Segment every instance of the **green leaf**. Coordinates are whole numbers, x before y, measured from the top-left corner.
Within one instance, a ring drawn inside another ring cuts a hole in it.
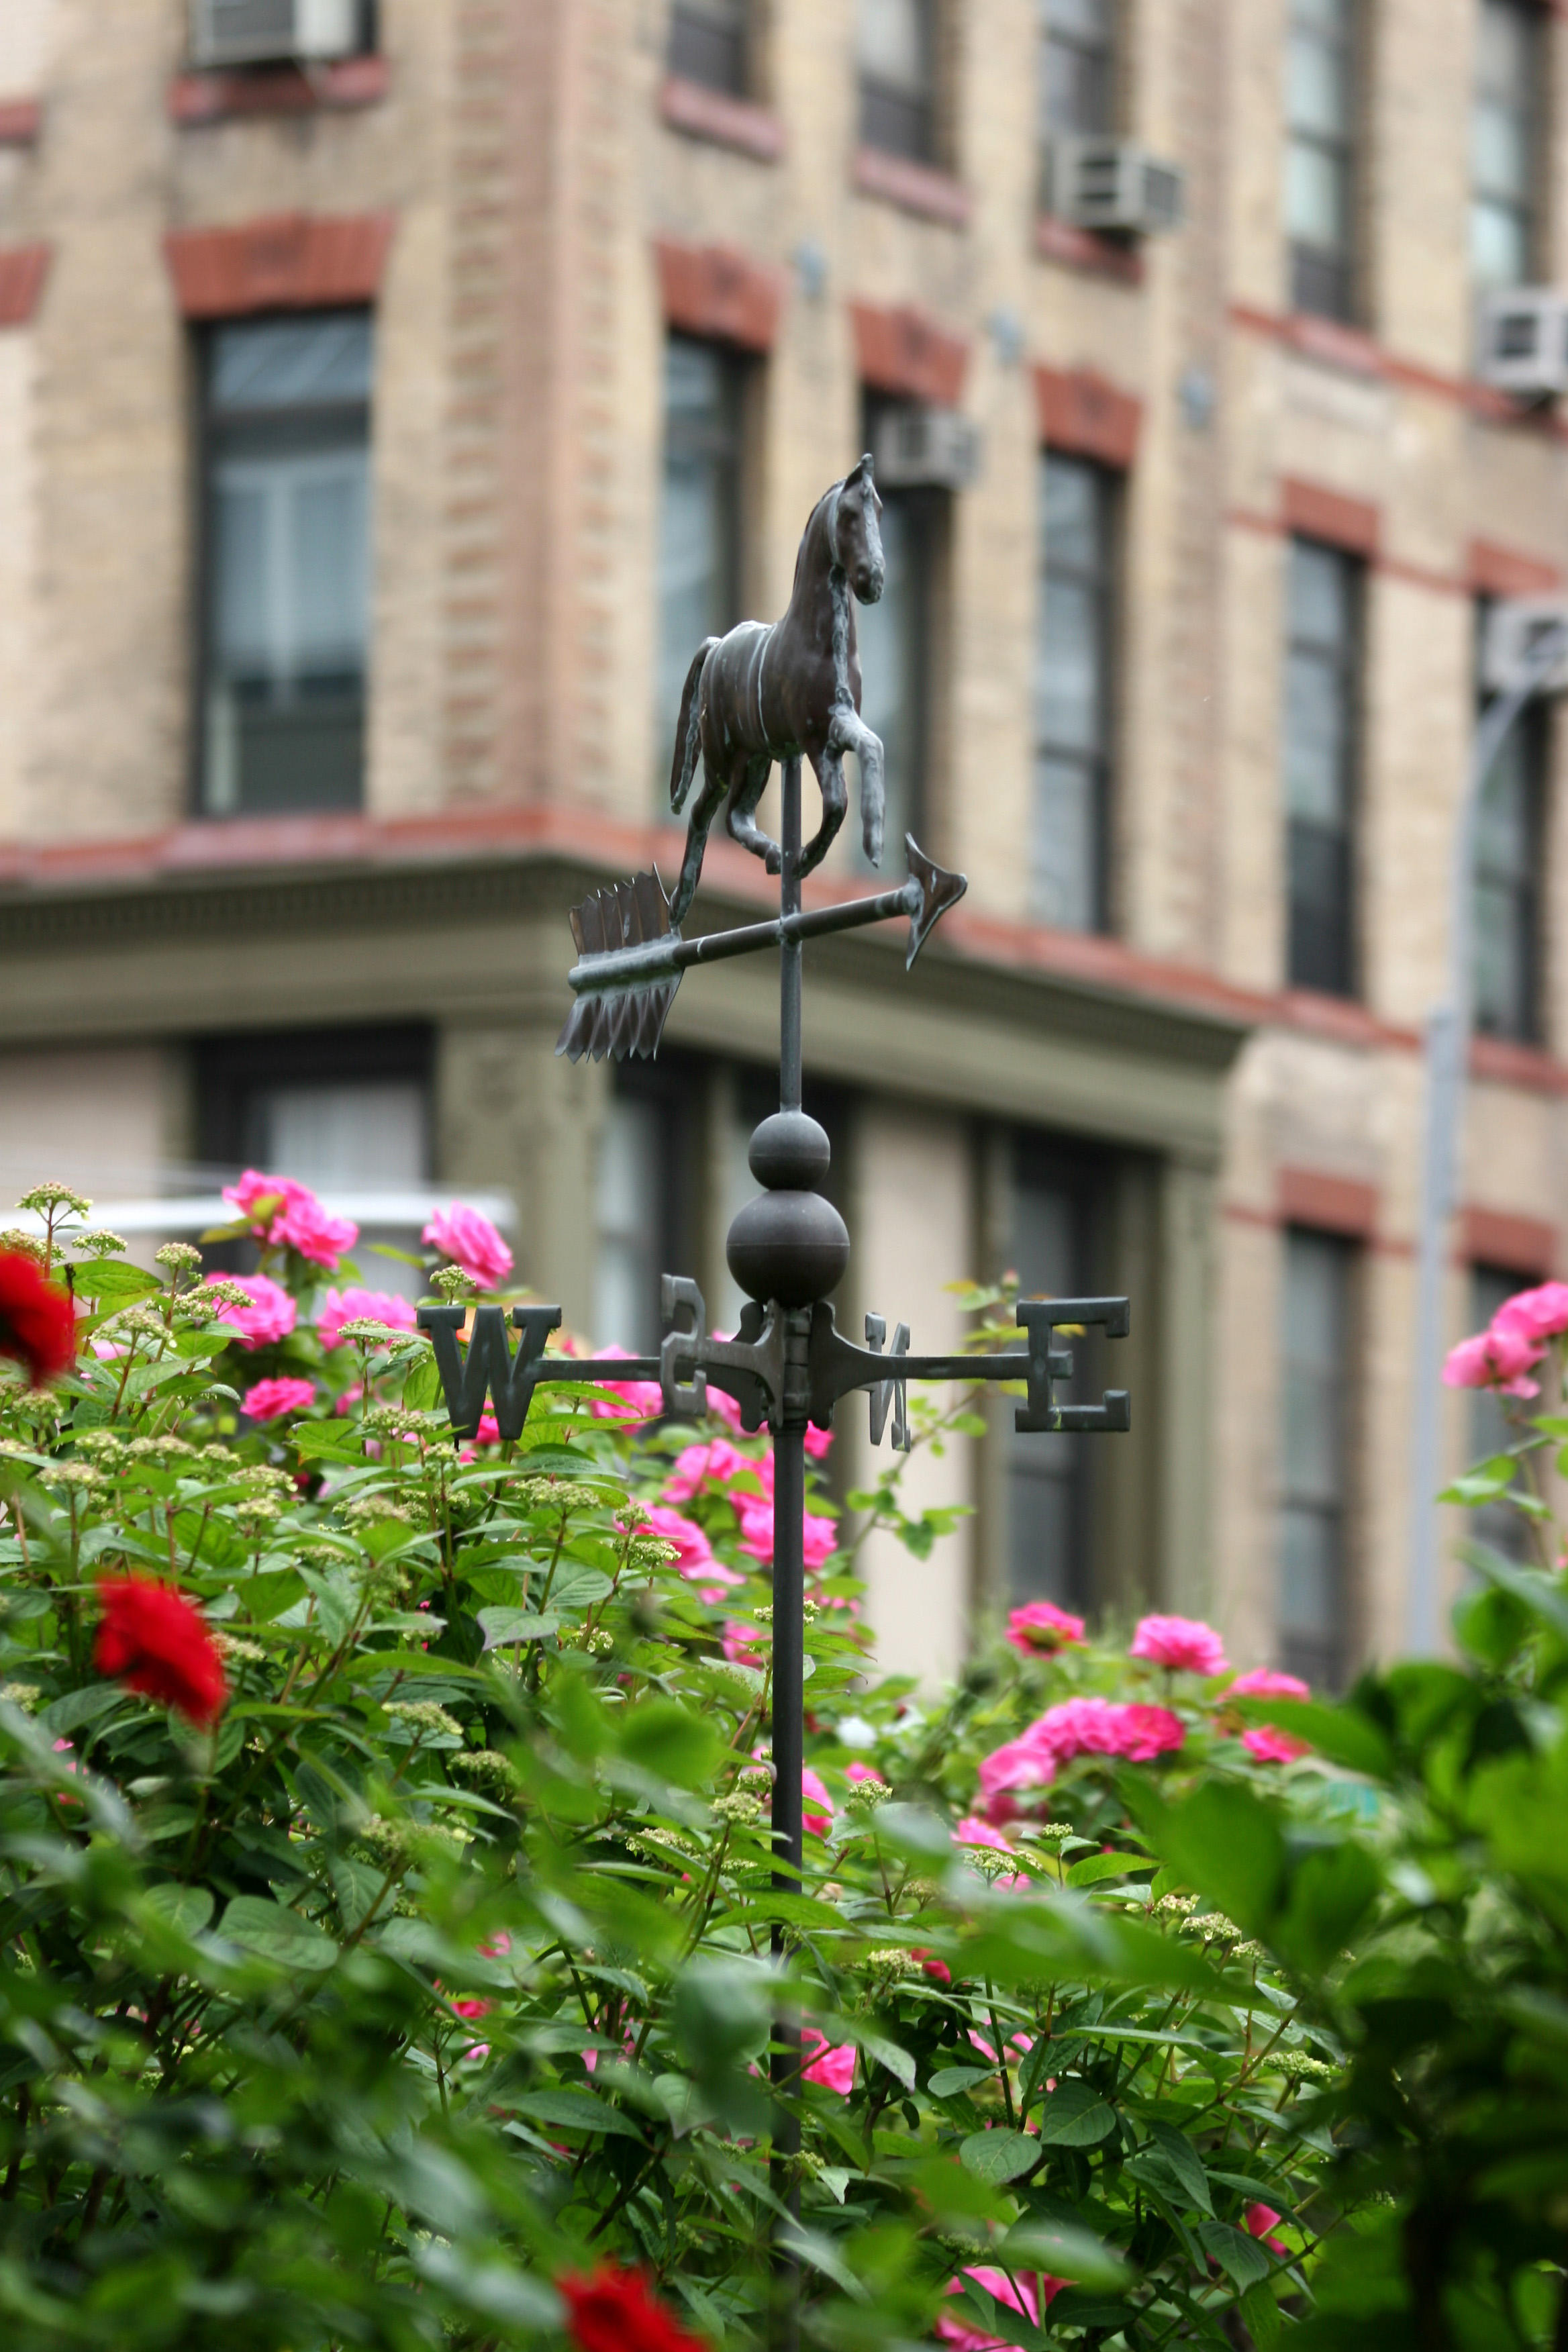
[[[1226,1914],[1254,1935],[1266,1933],[1282,1893],[1286,1872],[1285,1841],[1274,1812],[1246,1787],[1214,1780],[1201,1785],[1185,1800],[1165,1807],[1145,1785],[1134,1790],[1128,1773],[1129,1800],[1144,1821],[1162,1855],[1180,1873],[1184,1882],[1210,1897]]]
[[[1151,2121],[1147,2126],[1152,2147],[1162,2156],[1182,2189],[1187,2202],[1205,2213],[1213,2215],[1212,2196],[1205,2166],[1189,2139],[1177,2127],[1159,2121]]]
[[[215,1907],[215,1898],[209,1888],[185,1885],[174,1881],[163,1881],[145,1887],[141,1897],[147,1908],[189,1938],[206,1927]]]
[[[1125,2258],[1093,2233],[1068,2224],[1025,2220],[1007,2231],[995,2248],[996,2259],[1008,2268],[1037,2269],[1079,2284],[1108,2291],[1117,2291],[1128,2285],[1131,2274]]]
[[[1200,2223],[1197,2234],[1206,2252],[1215,2258],[1242,2293],[1267,2280],[1269,2269],[1268,2258],[1255,2239],[1227,2224],[1215,2221]]]
[[[163,1279],[132,1264],[110,1259],[79,1263],[74,1268],[73,1285],[77,1295],[99,1301],[103,1308],[116,1310],[164,1290]]]
[[[1283,2325],[1278,2303],[1267,2284],[1258,2283],[1249,2287],[1241,2296],[1240,2306],[1242,2315],[1259,2352],[1270,2352],[1281,2336]]]
[[[552,1613],[539,1614],[521,1608],[498,1605],[480,1609],[476,1618],[484,1633],[484,1649],[543,1640],[553,1637],[559,1632],[560,1619]]]
[[[866,2054],[889,2070],[908,2092],[913,2093],[916,2085],[916,2071],[914,2058],[899,2044],[862,2028],[857,2033],[856,2038]]]
[[[1391,1778],[1394,1766],[1394,1752],[1384,1734],[1352,1704],[1331,1706],[1320,1701],[1247,1698],[1235,1702],[1247,1722],[1273,1726],[1300,1738],[1328,1760],[1378,1780]]]
[[[984,2181],[994,2183],[1010,2182],[1033,2169],[1040,2155],[1040,2141],[1023,2132],[997,2129],[974,2133],[964,2139],[960,2147],[960,2160],[966,2170]]]
[[[332,1967],[339,1954],[336,1942],[315,1925],[286,1906],[261,1898],[241,1895],[231,1899],[219,1924],[219,1932],[226,1940],[291,1970],[320,1971]]]
[[[678,1786],[694,1790],[711,1786],[721,1746],[714,1725],[672,1700],[657,1698],[641,1702],[626,1713],[620,1733],[619,1749],[627,1761]]]
[[[1376,1863],[1363,1848],[1349,1841],[1309,1853],[1292,1871],[1286,1910],[1275,1931],[1279,1946],[1306,1972],[1316,1975],[1350,1944],[1378,1897],[1381,1881]]]
[[[968,2066],[951,2066],[938,2070],[930,2076],[927,2086],[930,2095],[938,2098],[946,2098],[962,2094],[978,2084],[995,2080],[994,2069]]]
[[[1115,2112],[1089,2084],[1071,2078],[1058,2082],[1056,2092],[1047,2092],[1032,2111],[1042,2144],[1073,2147],[1095,2146],[1115,2130]]]
[[[603,2132],[640,2140],[643,2135],[616,2107],[589,2091],[563,2088],[514,2096],[510,2102],[521,2113],[537,2121],[579,2131]]]

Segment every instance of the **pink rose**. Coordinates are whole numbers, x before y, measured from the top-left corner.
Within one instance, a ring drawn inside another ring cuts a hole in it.
[[[222,1307],[219,1319],[241,1333],[241,1345],[251,1351],[281,1339],[294,1329],[298,1314],[294,1299],[279,1285],[263,1274],[246,1276],[207,1276],[208,1284],[222,1280],[244,1290],[253,1304],[246,1307]]]
[[[857,2053],[854,2044],[829,2046],[825,2036],[810,2026],[804,2026],[801,2032],[802,2052],[811,2061],[803,2068],[803,2080],[822,2085],[844,2096],[847,2096],[853,2086]]]
[[[762,1663],[762,1645],[765,1637],[762,1630],[739,1621],[729,1621],[724,1626],[721,1636],[721,1646],[724,1657],[731,1663],[760,1666]]]
[[[494,1290],[513,1269],[513,1255],[494,1225],[477,1210],[455,1202],[447,1210],[437,1213],[424,1228],[422,1238],[463,1269],[484,1290]]]
[[[802,1797],[819,1810],[805,1810],[803,1816],[805,1829],[810,1833],[823,1837],[828,1835],[835,1809],[832,1799],[818,1774],[809,1767],[802,1767]]]
[[[317,1317],[316,1333],[323,1347],[330,1349],[338,1346],[344,1323],[357,1320],[373,1320],[395,1328],[411,1329],[416,1328],[416,1310],[411,1303],[399,1296],[351,1286],[342,1290],[329,1289]]]
[[[726,1391],[710,1383],[707,1391],[709,1412],[737,1433],[741,1433],[742,1421],[740,1403]],[[727,1336],[715,1333],[715,1337]]]
[[[911,1957],[920,1960],[923,1973],[933,1981],[945,1988],[951,1988],[953,1981],[951,1969],[946,1963],[931,1956],[923,1948],[911,1948]]]
[[[1282,2220],[1280,2213],[1260,2201],[1248,2204],[1244,2215],[1244,2222],[1247,2232],[1264,2242],[1279,2256],[1285,2257],[1289,2250],[1281,2240],[1268,2234]]]
[[[1027,1732],[981,1759],[978,1781],[984,1797],[994,1803],[1002,1791],[1014,1789],[1048,1787],[1057,1776],[1059,1762],[1053,1748]]]
[[[858,1759],[847,1765],[846,1777],[853,1784],[873,1783],[879,1785],[887,1785],[883,1775],[873,1766]]]
[[[1545,1353],[1542,1343],[1520,1331],[1499,1328],[1495,1323],[1488,1331],[1466,1339],[1450,1350],[1443,1365],[1442,1381],[1452,1387],[1494,1387],[1502,1393],[1529,1399],[1540,1394],[1539,1385],[1525,1376]]]
[[[671,1504],[694,1499],[706,1485],[721,1486],[739,1474],[756,1466],[728,1439],[720,1437],[704,1444],[695,1444],[681,1450],[662,1490],[664,1501]]]
[[[1047,2273],[1021,2273],[1016,2278],[991,2265],[967,2266],[963,2275],[971,2279],[1037,2329],[1042,2307],[1048,2305],[1066,2282]],[[940,2339],[957,2347],[957,2352],[1006,2352],[1012,2339],[972,2324],[969,2320],[943,2315],[936,2320],[935,2332]],[[959,2295],[963,2292],[960,2277],[950,2280],[943,2293]]]
[[[826,1457],[831,1447],[833,1440],[832,1431],[820,1429],[810,1423],[804,1433],[804,1449],[808,1459],[820,1461]]]
[[[961,1846],[979,1846],[1011,1853],[1013,1850],[1005,1837],[987,1822],[976,1816],[968,1816],[959,1822],[951,1832],[952,1843]]]
[[[290,1179],[247,1171],[237,1185],[224,1188],[224,1198],[249,1224],[258,1236],[274,1247],[288,1246],[329,1272],[335,1269],[339,1257],[355,1244],[359,1229],[351,1220],[331,1218],[310,1189]]]
[[[1289,1763],[1310,1752],[1309,1743],[1275,1727],[1258,1727],[1242,1732],[1242,1744],[1248,1754],[1260,1762],[1282,1764]]]
[[[313,1403],[315,1396],[314,1383],[308,1379],[282,1377],[264,1380],[253,1385],[241,1399],[243,1412],[254,1421],[268,1421],[289,1414],[302,1412]]]
[[[1273,1669],[1260,1666],[1236,1678],[1223,1696],[1226,1697],[1243,1696],[1271,1697],[1309,1700],[1311,1695],[1309,1685],[1299,1677]]]
[[[712,1549],[705,1530],[696,1522],[662,1504],[644,1507],[643,1520],[648,1532],[676,1548],[678,1566],[683,1575],[707,1568],[713,1560]]]
[[[1184,1728],[1179,1717],[1166,1708],[1132,1703],[1119,1709],[1121,1745],[1117,1752],[1131,1761],[1146,1762],[1161,1754],[1179,1750],[1184,1742]]]
[[[1495,1312],[1490,1328],[1495,1334],[1506,1333],[1537,1342],[1568,1331],[1568,1284],[1553,1281],[1513,1295]]]
[[[1005,1637],[1009,1643],[1026,1654],[1056,1653],[1066,1646],[1082,1643],[1085,1633],[1085,1621],[1045,1601],[1032,1602],[1012,1611],[1008,1616]]]
[[[967,2031],[970,2043],[993,2063],[998,2063],[995,2046],[972,2027]],[[1034,2038],[1021,2030],[1011,2037],[1006,2047],[1021,2055],[1027,2055],[1034,2046]]]
[[[1068,1699],[1049,1708],[1023,1736],[1064,1763],[1081,1754],[1120,1755],[1123,1753],[1122,1706],[1097,1696]]]
[[[589,1408],[594,1417],[604,1418],[648,1420],[660,1416],[665,1409],[660,1383],[638,1381],[607,1381],[599,1384],[609,1393],[594,1398]],[[601,1359],[626,1360],[629,1351],[614,1343],[597,1351]],[[611,1402],[612,1397],[621,1402]]]
[[[1174,1616],[1150,1615],[1139,1621],[1129,1655],[1171,1668],[1207,1676],[1228,1671],[1221,1635],[1205,1622]]]
[[[773,1558],[774,1532],[773,1507],[770,1500],[740,1495],[733,1497],[741,1522],[741,1549],[765,1565]],[[808,1572],[821,1570],[837,1548],[837,1522],[827,1516],[805,1511],[803,1522],[804,1565]]]

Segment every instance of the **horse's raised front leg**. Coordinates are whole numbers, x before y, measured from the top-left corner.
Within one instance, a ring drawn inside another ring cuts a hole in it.
[[[721,775],[715,781],[704,758],[702,784],[692,808],[681,870],[670,908],[672,925],[679,926],[689,909],[700,875],[708,832],[722,802],[726,786]]]
[[[881,864],[886,810],[885,751],[880,738],[853,710],[844,714],[844,725],[847,740],[843,748],[855,751],[859,765],[863,846],[868,861],[875,867]]]
[[[741,754],[731,787],[726,817],[727,829],[732,838],[764,861],[767,872],[776,875],[781,871],[782,853],[778,845],[754,824],[754,812],[767,783],[772,766],[771,755],[764,751],[750,755]]]
[[[832,731],[821,755],[808,755],[819,785],[823,806],[823,819],[816,835],[803,850],[799,869],[803,875],[815,869],[824,859],[841,827],[847,806],[847,793],[843,772],[841,753],[834,748]]]

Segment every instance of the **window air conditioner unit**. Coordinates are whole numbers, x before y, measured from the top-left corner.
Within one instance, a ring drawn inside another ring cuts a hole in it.
[[[982,443],[979,429],[955,410],[913,404],[890,410],[879,423],[873,452],[878,485],[888,488],[933,487],[954,490],[967,487],[978,475]]]
[[[1142,236],[1175,227],[1183,215],[1184,176],[1177,167],[1156,160],[1138,142],[1102,136],[1078,135],[1053,139],[1047,151],[1045,196],[1047,210],[1058,217],[1087,229]]]
[[[1543,399],[1568,389],[1568,298],[1552,288],[1519,288],[1485,296],[1480,303],[1479,371],[1481,380],[1493,388],[1527,399]]]
[[[1536,678],[1536,691],[1547,696],[1568,692],[1568,598],[1542,596],[1500,599],[1487,613],[1481,648],[1481,683],[1486,692],[1507,693],[1521,684],[1550,637],[1557,639],[1556,656]]]
[[[362,45],[362,0],[192,0],[190,17],[191,61],[197,68],[226,68],[256,64],[331,60],[357,53]]]

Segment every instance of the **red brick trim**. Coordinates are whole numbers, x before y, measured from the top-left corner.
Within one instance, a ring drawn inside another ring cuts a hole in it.
[[[956,407],[962,400],[969,353],[968,341],[947,332],[932,318],[910,305],[889,310],[855,300],[849,304],[860,382],[870,389],[941,406]]]
[[[168,117],[178,125],[196,126],[225,120],[353,110],[374,104],[386,97],[391,84],[390,62],[384,55],[374,53],[321,64],[308,71],[295,65],[246,70],[183,73],[170,82],[166,100]]]
[[[1280,483],[1283,525],[1289,532],[1319,540],[1372,560],[1377,556],[1381,533],[1381,518],[1378,507],[1316,484],[1288,477]]]
[[[1371,1241],[1376,1230],[1378,1197],[1373,1185],[1310,1169],[1283,1167],[1278,1172],[1279,1219],[1281,1223],[1302,1225],[1363,1241]]]
[[[878,149],[861,146],[856,152],[852,182],[858,193],[886,200],[910,213],[961,229],[968,226],[973,205],[968,190],[951,174]]]
[[[666,323],[688,333],[726,341],[753,352],[766,352],[775,341],[784,297],[784,278],[780,271],[729,247],[692,246],[663,238],[654,241]]]
[[[181,311],[189,320],[209,320],[273,310],[300,310],[373,302],[378,295],[395,225],[391,212],[333,218],[291,214],[257,219],[237,226],[173,232],[165,236],[164,247]]]
[[[15,96],[0,99],[0,146],[31,146],[37,142],[42,128],[42,103],[37,97]]]
[[[1035,226],[1035,247],[1038,257],[1136,288],[1144,282],[1145,266],[1142,254],[1133,247],[1047,215],[1037,215]]]
[[[1236,301],[1227,309],[1230,323],[1295,350],[1305,357],[1363,378],[1381,379],[1403,389],[1453,402],[1483,420],[1549,440],[1568,441],[1568,423],[1547,405],[1529,406],[1472,378],[1455,376],[1398,356],[1359,331],[1299,314],[1278,315],[1248,304]]]
[[[0,328],[22,326],[31,321],[42,294],[51,258],[51,247],[44,242],[0,249]]]
[[[659,107],[661,120],[673,130],[732,149],[763,162],[778,162],[785,152],[786,139],[784,122],[772,110],[672,75],[662,85]]]
[[[1552,593],[1562,586],[1563,572],[1552,562],[1480,539],[1472,539],[1468,549],[1468,583],[1473,593],[1499,596],[1522,596]]]
[[[1091,368],[1060,371],[1037,365],[1034,372],[1040,437],[1047,446],[1097,459],[1106,465],[1128,470],[1135,461],[1141,429],[1142,404],[1136,396],[1124,393]]]
[[[1512,1273],[1541,1279],[1549,1276],[1557,1260],[1557,1228],[1542,1221],[1477,1206],[1465,1206],[1460,1216],[1462,1255],[1468,1262],[1490,1265]]]
[[[1475,1079],[1515,1086],[1536,1093],[1568,1096],[1568,1066],[1541,1048],[1493,1036],[1476,1035],[1470,1046],[1470,1075]]]

